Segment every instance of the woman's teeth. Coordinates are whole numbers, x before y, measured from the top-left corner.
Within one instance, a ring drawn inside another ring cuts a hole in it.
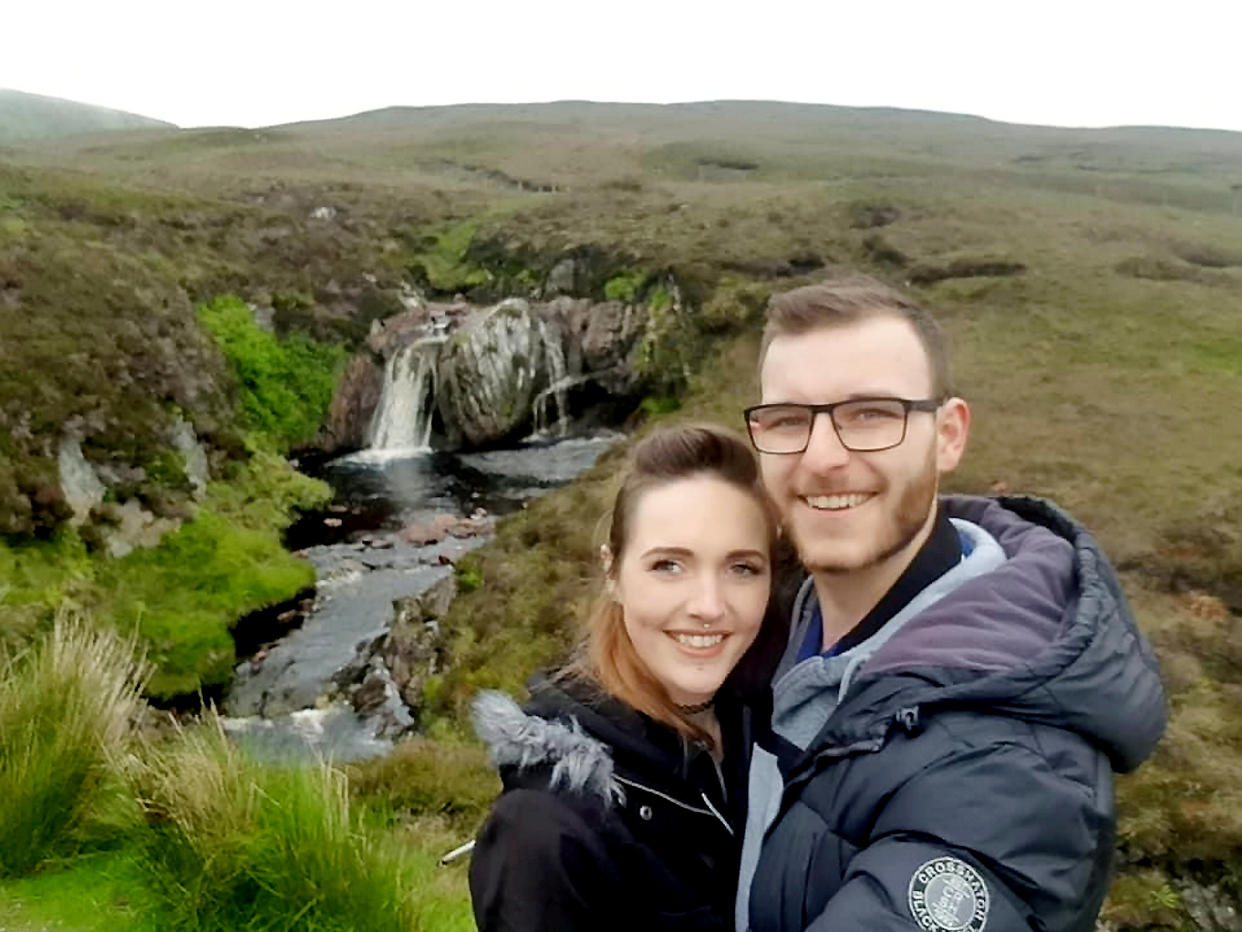
[[[673,636],[676,641],[681,644],[693,648],[709,648],[721,643],[724,638],[724,634],[702,635],[680,634],[674,634]]]

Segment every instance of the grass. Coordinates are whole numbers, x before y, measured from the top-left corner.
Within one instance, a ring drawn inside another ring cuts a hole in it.
[[[5,916],[0,927],[9,932],[45,932],[68,929],[84,932],[157,932],[166,927],[156,911],[154,899],[143,885],[143,876],[133,851],[124,848],[91,853],[56,865],[25,879],[0,885],[0,915]]]
[[[416,873],[421,867],[351,804],[344,774],[330,766],[276,768],[247,761],[211,720],[164,748],[148,748],[134,768],[136,786],[150,825],[141,863],[147,885],[156,893],[169,929],[232,929],[244,915],[247,929],[348,930],[364,921],[368,928],[402,930],[418,927]]]
[[[82,621],[62,614],[48,636],[24,653],[8,658],[0,672],[0,879],[22,876],[52,859],[75,854],[93,823],[108,809],[109,796],[116,793],[117,754],[122,752],[145,672],[145,663],[135,658],[131,647],[112,634],[88,628]]]
[[[144,666],[129,644],[66,616],[41,641],[0,668],[0,912],[5,929],[382,930],[472,929],[462,870],[439,868],[437,857],[475,828],[495,793],[494,776],[478,748],[420,742],[407,745],[392,759],[353,768],[353,778],[327,763],[279,766],[257,762],[229,743],[215,715],[190,728],[150,728],[137,695]],[[458,777],[461,796],[437,781],[447,775]]]

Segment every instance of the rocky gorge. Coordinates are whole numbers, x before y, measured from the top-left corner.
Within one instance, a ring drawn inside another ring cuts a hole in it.
[[[417,448],[464,449],[493,446],[525,433],[553,430],[563,433],[570,419],[604,411],[603,419],[612,418],[641,386],[635,359],[642,352],[652,314],[647,305],[561,296],[542,303],[514,297],[486,307],[473,306],[460,299],[450,303],[430,303],[411,297],[403,314],[373,322],[364,350],[350,359],[316,447],[333,455],[365,447],[383,449]],[[674,286],[668,293],[672,314],[680,310],[680,298]]]

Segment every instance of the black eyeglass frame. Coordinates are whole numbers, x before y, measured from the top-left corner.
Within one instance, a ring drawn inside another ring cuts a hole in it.
[[[907,399],[884,396],[869,397],[851,398],[836,402],[821,404],[803,404],[791,402],[781,402],[751,406],[743,410],[749,439],[757,451],[769,455],[797,455],[805,452],[809,445],[817,416],[822,413],[826,413],[839,442],[849,452],[877,452],[894,448],[904,442],[908,428],[910,411],[936,412],[948,399]],[[893,443],[878,447],[853,447],[843,439],[834,414],[835,409],[844,406],[879,401],[901,404],[904,413],[900,438]],[[779,451],[763,450],[754,437],[751,418],[754,413],[775,408],[796,408],[811,413],[805,443],[797,450]]]

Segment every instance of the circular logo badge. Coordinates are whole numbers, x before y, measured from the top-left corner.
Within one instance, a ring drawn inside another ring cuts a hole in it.
[[[964,861],[951,857],[942,857],[925,862],[913,873],[908,890],[909,908],[920,927],[928,932],[981,932],[985,928],[990,902],[987,887],[977,871]]]

